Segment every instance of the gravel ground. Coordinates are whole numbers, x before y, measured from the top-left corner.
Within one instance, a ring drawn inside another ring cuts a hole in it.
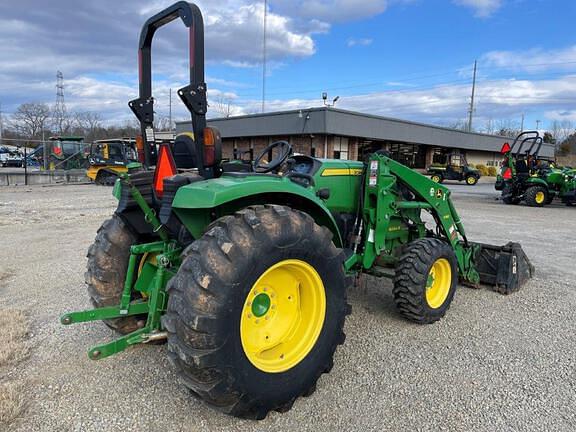
[[[0,188],[0,306],[26,310],[31,322],[31,357],[11,373],[32,384],[27,414],[10,429],[16,431],[252,431],[417,430],[483,431],[532,430],[576,431],[576,335],[575,330],[576,282],[576,209],[555,205],[542,209],[502,205],[490,183],[483,182],[474,187],[450,185],[470,240],[502,244],[510,240],[521,242],[536,267],[538,275],[518,293],[506,297],[487,290],[459,289],[448,315],[437,324],[422,327],[405,321],[394,311],[390,281],[369,279],[350,293],[353,313],[346,322],[347,341],[336,353],[334,370],[321,378],[314,396],[299,400],[287,414],[272,413],[262,422],[242,421],[211,410],[192,397],[179,385],[167,360],[164,346],[140,346],[98,363],[87,359],[86,348],[114,337],[112,331],[100,323],[59,326],[58,318],[63,312],[89,307],[83,280],[85,253],[102,221],[112,213],[115,203],[110,189],[89,185]]]

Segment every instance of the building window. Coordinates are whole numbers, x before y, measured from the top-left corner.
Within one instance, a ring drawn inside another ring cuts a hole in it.
[[[347,160],[349,157],[349,145],[347,137],[334,137],[334,144],[333,159],[343,159]]]

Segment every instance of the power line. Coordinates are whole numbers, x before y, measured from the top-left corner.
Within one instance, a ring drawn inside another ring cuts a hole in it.
[[[267,47],[267,0],[264,0],[263,23],[263,51],[262,74],[262,104],[261,111],[264,112],[265,110],[266,88],[266,77]]]

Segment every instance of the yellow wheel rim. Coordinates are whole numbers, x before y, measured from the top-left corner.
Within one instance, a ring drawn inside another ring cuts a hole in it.
[[[157,265],[157,257],[158,253],[154,252],[155,253],[150,253],[146,252],[142,257],[139,264],[138,269],[137,275],[140,276],[141,273],[144,266],[148,261],[150,264]],[[143,298],[147,298],[149,296],[144,292],[140,292],[140,293]]]
[[[474,177],[468,177],[467,182],[467,183],[471,185],[475,184],[476,180]]]
[[[450,264],[448,260],[444,258],[440,258],[433,264],[429,272],[426,287],[426,300],[430,308],[436,309],[442,306],[449,294],[452,282],[452,272]]]
[[[544,202],[545,200],[545,196],[544,192],[540,191],[538,191],[535,196],[535,199],[536,203],[540,204]]]
[[[439,183],[440,181],[440,177],[435,175],[431,177],[431,180],[434,182]]]
[[[247,357],[253,365],[264,372],[279,373],[291,369],[304,359],[313,348],[319,336],[325,319],[326,301],[323,282],[316,270],[304,261],[290,259],[279,262],[266,270],[252,287],[246,298],[242,311],[240,326],[241,343]]]

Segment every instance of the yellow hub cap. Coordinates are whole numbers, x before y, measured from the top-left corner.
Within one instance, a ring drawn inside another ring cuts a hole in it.
[[[540,191],[538,191],[535,196],[535,199],[536,203],[540,204],[544,202],[545,200],[545,196],[544,192]]]
[[[433,264],[429,272],[426,288],[426,300],[430,308],[436,309],[442,306],[448,296],[452,281],[452,272],[450,264],[448,260],[444,258],[440,258]]]
[[[468,177],[467,182],[467,183],[471,185],[475,183],[476,181],[474,177]]]
[[[326,301],[324,286],[322,280],[314,268],[304,261],[290,259],[279,262],[266,270],[252,287],[243,305],[240,327],[241,342],[245,353],[251,363],[260,370],[271,373],[280,373],[292,368],[305,358],[315,345],[321,331],[325,319]]]
[[[431,179],[433,182],[439,183],[440,181],[440,177],[438,176],[432,176]]]

